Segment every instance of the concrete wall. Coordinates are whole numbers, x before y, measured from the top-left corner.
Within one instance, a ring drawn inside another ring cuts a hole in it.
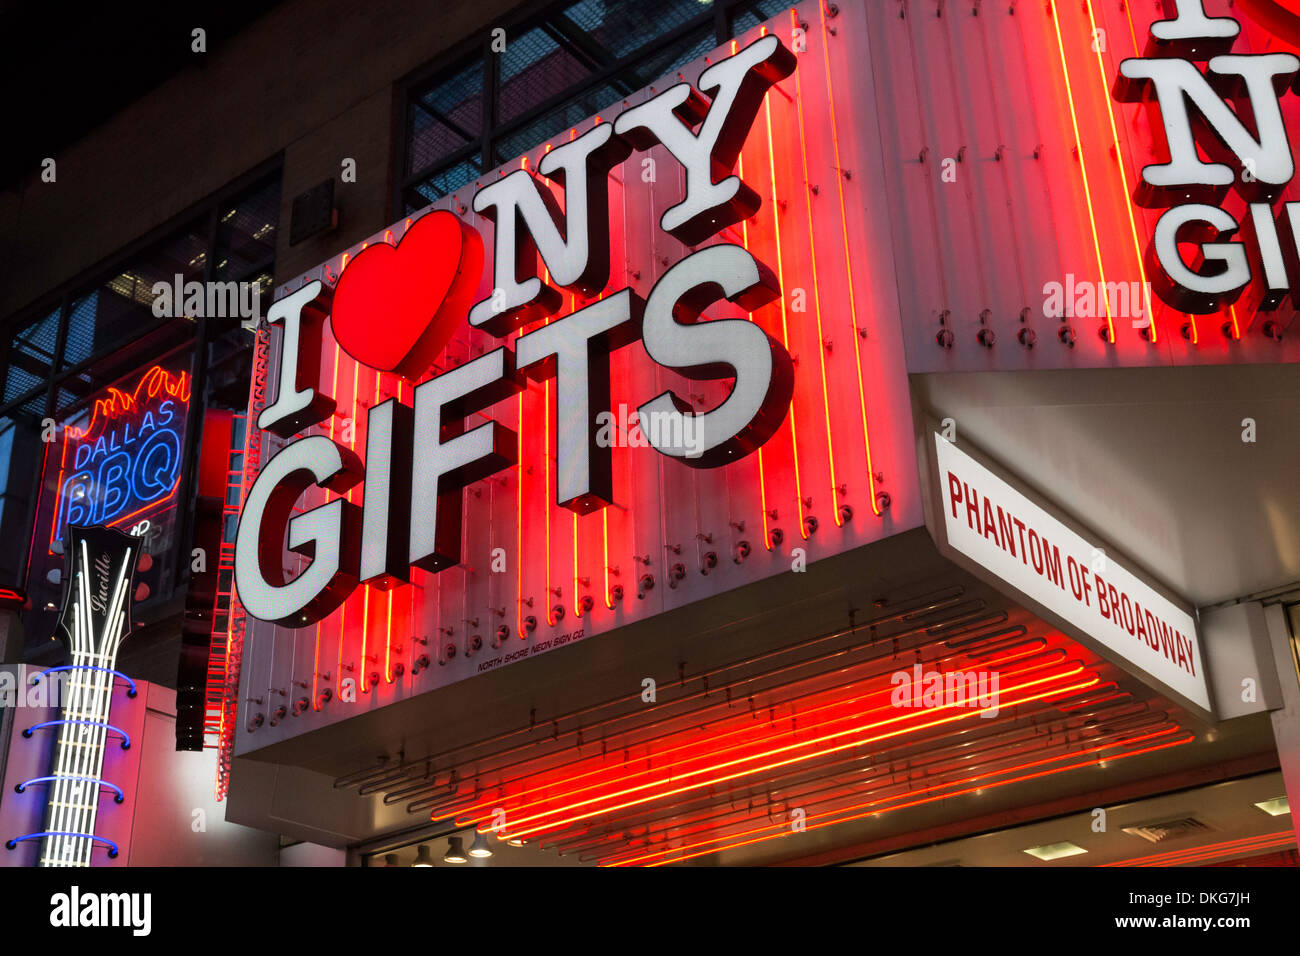
[[[509,12],[517,0],[429,5],[411,0],[381,0],[363,5],[334,0],[282,3],[222,46],[194,56],[196,63],[135,102],[57,157],[57,181],[51,184],[29,175],[17,192],[0,195],[0,319],[7,318],[164,223],[259,164],[282,154],[284,162],[277,273],[296,275],[389,222],[396,81],[445,51],[481,41],[481,32]],[[330,175],[337,177],[344,157],[357,161],[357,183],[337,184],[340,230],[290,248],[287,241],[291,198]]]
[[[101,845],[92,853],[92,866],[275,866],[279,859],[279,838],[276,834],[225,821],[227,805],[215,802],[216,751],[179,752],[175,751],[175,692],[159,686],[137,681],[138,695],[130,699],[121,683],[114,694],[109,722],[130,734],[131,747],[123,751],[116,736],[108,736],[102,778],[122,788],[125,799],[118,805],[108,789],[101,789],[95,834],[118,845],[120,855],[110,860]],[[21,705],[6,709],[0,728],[7,733],[8,751],[0,754],[0,842],[42,829],[49,792],[46,784],[35,784],[16,794],[15,784],[49,773],[57,728],[40,731],[29,738],[22,737],[23,729],[58,716],[47,697],[24,692]],[[0,849],[0,867],[35,866],[41,844],[34,840],[19,844],[14,850]],[[26,668],[19,684],[26,689],[34,671]]]

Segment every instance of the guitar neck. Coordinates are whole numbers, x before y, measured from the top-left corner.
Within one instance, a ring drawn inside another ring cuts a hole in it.
[[[120,556],[102,551],[93,570],[88,549],[83,540],[80,544],[80,566],[72,576],[64,623],[71,640],[72,662],[53,765],[45,835],[41,845],[40,866],[91,866],[112,694],[117,651],[125,635],[131,575],[135,549],[128,546]]]

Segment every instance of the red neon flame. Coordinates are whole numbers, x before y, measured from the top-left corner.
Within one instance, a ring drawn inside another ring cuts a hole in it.
[[[89,437],[111,420],[120,418],[138,409],[142,398],[146,401],[164,393],[179,401],[188,403],[190,399],[190,378],[187,372],[182,371],[174,375],[156,364],[144,374],[130,393],[112,386],[106,389],[106,397],[95,400],[90,421],[83,429],[73,425],[65,426],[66,439],[83,439]]]

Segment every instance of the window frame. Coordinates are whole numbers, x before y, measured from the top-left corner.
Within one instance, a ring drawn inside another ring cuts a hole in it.
[[[62,386],[109,356],[132,348],[176,319],[166,316],[141,324],[126,341],[116,342],[63,369],[73,304],[89,290],[101,288],[128,265],[187,226],[202,220],[207,252],[200,281],[215,281],[217,242],[222,208],[264,182],[275,180],[283,186],[283,153],[263,162],[44,295],[0,322],[0,387],[7,376],[13,339],[19,330],[58,308],[59,323],[51,371],[43,383],[0,405],[0,417],[26,415],[22,407],[43,394],[44,400],[37,419],[67,420],[95,398],[95,391],[59,410],[58,399]],[[200,436],[208,367],[203,357],[214,337],[207,317],[196,317],[190,339],[160,350],[159,356],[187,346],[193,349],[192,400],[187,421],[179,501],[188,500],[193,480],[191,471]],[[171,579],[172,588],[179,587],[188,576],[188,545],[192,517],[188,509],[181,509]],[[30,534],[40,496],[31,494],[23,526]],[[248,271],[249,278],[271,266],[274,289],[274,251],[271,258]],[[21,583],[25,583],[30,570],[30,554],[21,567]],[[7,484],[9,475],[0,476]],[[233,280],[229,275],[219,281]]]
[[[395,101],[395,154],[390,220],[405,216],[410,192],[436,174],[470,159],[478,164],[483,175],[513,158],[497,159],[495,153],[498,143],[585,91],[600,86],[639,61],[665,51],[700,29],[711,26],[718,47],[730,40],[735,16],[748,10],[762,17],[753,0],[714,0],[709,8],[621,57],[609,60],[583,78],[506,122],[499,121],[500,55],[491,52],[492,29],[505,28],[508,41],[539,27],[571,54],[587,62],[600,61],[596,46],[584,41],[588,35],[563,13],[575,0],[556,0],[537,12],[530,3],[484,31],[478,54],[483,72],[482,130],[479,138],[408,174],[406,168],[411,141],[410,118],[424,91],[474,60],[476,55],[461,48],[449,50],[400,80]],[[569,25],[571,32],[556,28],[557,19]],[[798,0],[784,0],[789,10]]]

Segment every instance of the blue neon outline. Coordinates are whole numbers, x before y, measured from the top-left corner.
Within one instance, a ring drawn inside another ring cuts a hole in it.
[[[138,692],[136,683],[126,675],[119,671],[113,669],[95,665],[65,665],[48,669],[39,673],[33,677],[32,682],[33,687],[39,682],[40,678],[48,674],[71,670],[84,669],[109,673],[125,681],[129,685],[128,698],[135,698]]]
[[[23,781],[15,785],[15,792],[23,793],[29,785],[45,782],[52,782],[60,780],[75,780],[95,783],[101,786],[110,788],[116,792],[115,802],[119,804],[123,803],[125,798],[124,791],[118,786],[108,781],[93,777],[67,774],[55,774],[42,776]]]
[[[72,831],[44,831],[13,838],[5,842],[6,849],[11,850],[16,849],[18,843],[34,839],[39,839],[51,836],[62,836],[88,839],[95,843],[102,843],[109,847],[108,854],[109,858],[116,858],[119,852],[117,844],[111,840],[91,834]]]
[[[169,425],[176,416],[174,410],[169,411],[167,420],[156,425],[146,438],[139,440],[138,436],[130,442],[139,446],[131,450],[121,448],[106,454],[92,471],[87,461],[87,467],[79,468],[74,467],[60,489],[56,505],[55,529],[62,526],[70,485],[81,476],[86,489],[88,520],[101,524],[108,524],[130,506],[132,495],[137,509],[146,507],[163,498],[175,488],[182,458],[184,441],[179,431]],[[167,448],[172,460],[168,467],[172,481],[169,485],[161,486],[159,491],[142,491],[139,486],[144,478],[136,473],[147,455],[162,447]],[[123,484],[127,487],[123,500],[112,514],[107,514],[106,504],[100,496],[106,487],[118,488]],[[104,465],[123,457],[128,465],[121,470],[118,483],[110,484],[105,481]],[[159,419],[164,406],[175,404],[176,399],[165,399],[158,407]],[[170,436],[170,441],[163,443],[154,442],[159,435]],[[146,410],[145,415],[152,415],[154,410]],[[83,443],[77,448],[89,447]]]
[[[106,722],[81,719],[73,719],[61,718],[55,720],[47,721],[36,724],[24,730],[21,734],[26,738],[30,738],[36,730],[56,725],[69,724],[87,725],[101,727],[115,732],[123,738],[121,749],[126,750],[130,748],[130,736],[120,728]]]

